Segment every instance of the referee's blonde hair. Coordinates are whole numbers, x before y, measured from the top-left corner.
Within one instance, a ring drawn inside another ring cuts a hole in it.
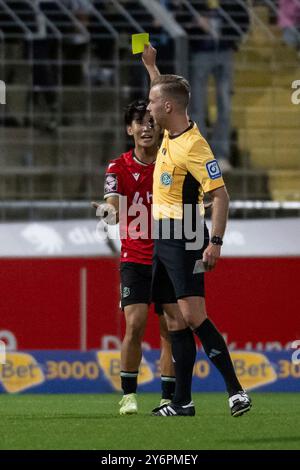
[[[151,83],[151,89],[155,86],[160,86],[162,94],[174,100],[181,108],[186,109],[189,103],[191,92],[191,88],[189,83],[183,76],[168,74],[157,76]]]

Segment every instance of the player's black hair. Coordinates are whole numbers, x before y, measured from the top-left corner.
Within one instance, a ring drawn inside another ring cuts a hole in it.
[[[124,113],[125,124],[126,126],[130,126],[133,120],[140,121],[141,123],[147,111],[148,101],[144,100],[135,100],[126,106]]]

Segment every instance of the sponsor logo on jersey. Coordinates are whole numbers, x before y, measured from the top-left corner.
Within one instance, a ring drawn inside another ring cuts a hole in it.
[[[104,193],[105,194],[113,193],[118,191],[118,178],[116,174],[114,174],[110,173],[105,176]]]
[[[172,183],[172,177],[170,173],[165,172],[161,174],[160,180],[162,185],[166,186],[170,186]]]
[[[219,166],[216,160],[214,160],[207,163],[206,164],[207,171],[210,178],[211,179],[213,180],[218,178],[222,176],[222,174]]]
[[[134,173],[132,174],[136,181],[138,181],[138,180],[140,176],[140,174],[138,173]]]

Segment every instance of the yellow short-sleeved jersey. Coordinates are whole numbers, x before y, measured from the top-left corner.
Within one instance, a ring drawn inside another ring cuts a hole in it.
[[[154,173],[153,192],[153,215],[155,219],[166,218],[183,219],[183,204],[200,205],[200,212],[204,215],[203,199],[204,193],[208,192],[214,189],[224,186],[224,183],[220,169],[207,142],[200,133],[196,123],[192,123],[187,130],[175,137],[171,137],[167,131],[165,131],[163,140],[157,156]]]

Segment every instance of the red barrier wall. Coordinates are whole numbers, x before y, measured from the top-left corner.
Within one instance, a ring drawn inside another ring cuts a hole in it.
[[[86,267],[87,348],[96,348],[117,345],[116,337],[121,337],[121,321],[122,315],[118,309],[119,297],[118,261],[110,258],[79,259],[62,258],[58,259],[1,259],[0,264],[0,338],[7,338],[7,331],[15,336],[18,349],[79,349],[81,342],[81,320],[82,300],[81,270]],[[299,287],[300,283],[300,258],[245,259],[225,258],[219,261],[217,269],[206,277],[208,313],[222,333],[226,335],[229,344],[237,349],[247,346],[260,349],[270,342],[278,342],[277,347],[284,347],[288,341],[300,339],[300,323],[299,319],[300,305]],[[151,347],[158,347],[159,343],[156,315],[150,314],[145,340]]]

